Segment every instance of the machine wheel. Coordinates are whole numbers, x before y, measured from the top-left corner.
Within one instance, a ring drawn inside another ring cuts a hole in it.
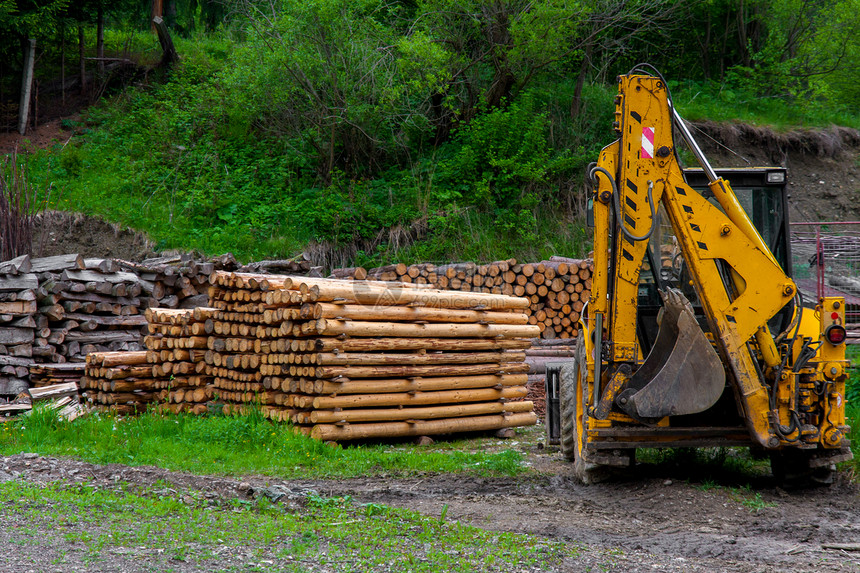
[[[585,422],[586,418],[585,407],[587,386],[585,382],[587,364],[584,346],[581,340],[577,344],[573,361],[563,366],[560,373],[559,394],[561,422],[560,441],[562,454],[573,463],[574,475],[585,484],[597,483],[609,477],[611,469],[588,461],[585,446]]]
[[[810,467],[813,452],[791,448],[770,453],[771,471],[780,487],[793,489],[809,487],[824,486],[832,484],[835,472],[835,464],[830,464],[818,467]]]
[[[567,460],[572,462],[576,460],[576,449],[578,437],[576,416],[579,367],[577,358],[570,363],[561,367],[559,385],[560,427],[560,444],[562,453]]]

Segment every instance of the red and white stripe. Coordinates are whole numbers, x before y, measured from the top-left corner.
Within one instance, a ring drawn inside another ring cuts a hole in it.
[[[654,158],[654,135],[655,129],[652,127],[643,127],[642,137],[641,158],[652,159]]]

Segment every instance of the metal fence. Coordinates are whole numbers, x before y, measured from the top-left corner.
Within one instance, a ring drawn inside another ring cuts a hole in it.
[[[845,298],[846,306],[846,327],[852,331],[852,339],[860,338],[860,220],[849,222],[804,222],[791,224],[791,237],[792,263],[794,278],[806,301],[814,301],[823,296],[841,296]]]

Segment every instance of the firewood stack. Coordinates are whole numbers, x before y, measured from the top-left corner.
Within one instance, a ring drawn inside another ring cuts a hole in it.
[[[86,374],[80,381],[80,388],[88,403],[103,411],[111,410],[119,414],[130,414],[144,411],[151,404],[157,401],[156,380],[153,376],[153,368],[147,361],[147,351],[119,351],[117,352],[94,352],[86,356]]]
[[[576,336],[576,326],[581,311],[590,294],[593,263],[589,260],[582,260],[553,256],[548,260],[537,263],[518,264],[515,258],[482,265],[469,262],[436,266],[430,263],[407,266],[401,263],[367,270],[360,267],[333,270],[332,276],[336,278],[363,280],[395,281],[430,286],[441,289],[523,297],[528,297],[529,303],[527,310],[529,324],[539,326],[541,339],[567,339]]]
[[[195,257],[189,253],[178,254],[147,259],[140,262],[116,260],[123,269],[136,274],[153,286],[145,307],[171,308],[183,308],[187,309],[206,305],[208,298],[207,292],[209,277],[214,270],[235,270],[239,265],[231,253],[203,260]]]
[[[147,309],[145,313],[148,334],[145,338],[146,351],[134,352],[100,352],[87,354],[86,373],[80,384],[88,401],[100,409],[125,414],[140,412],[152,404],[175,413],[186,412],[201,414],[209,410],[207,403],[212,397],[211,379],[205,373],[204,359],[208,338],[204,332],[205,322],[213,309],[198,308],[194,309]]]
[[[31,360],[36,324],[34,317],[36,310],[35,293],[38,283],[36,275],[31,272],[31,259],[25,255],[0,264],[0,399],[13,398],[27,386],[28,366]]]
[[[51,364],[47,363],[41,364],[34,363],[29,366],[30,382],[31,387],[36,388],[40,388],[59,384],[78,383],[85,373],[85,364],[82,362],[67,362],[69,363]]]
[[[220,396],[236,401],[260,400],[269,418],[293,421],[302,431],[325,441],[438,434],[499,429],[535,423],[531,402],[509,403],[510,399],[525,396],[526,370],[523,351],[540,330],[527,322],[526,299],[489,294],[442,291],[406,284],[397,286],[371,281],[360,283],[344,280],[214,273],[210,305],[216,309],[209,346],[225,349],[212,355],[210,364]],[[227,390],[237,381],[239,390]]]
[[[292,320],[297,319],[299,307],[304,297],[300,294],[280,296],[275,299],[271,281],[277,286],[282,286],[283,277],[257,274],[217,272],[211,276],[209,292],[211,310],[207,314],[205,329],[209,336],[205,357],[206,373],[213,378],[213,395],[224,404],[224,412],[242,412],[255,403],[261,404],[266,415],[276,420],[285,421],[290,418],[280,415],[289,395],[288,365],[278,364],[279,358],[289,352],[310,350],[309,342],[291,339]]]
[[[152,366],[153,388],[163,391],[158,395],[166,408],[176,413],[186,411],[200,415],[208,410],[207,403],[212,397],[211,377],[206,375],[204,358],[207,351],[208,338],[205,329],[205,322],[214,310],[203,307],[192,309],[148,309],[145,314],[148,324],[149,335],[145,339],[147,362]]]
[[[117,263],[107,259],[84,259],[78,255],[72,254],[33,260],[33,270],[39,271],[39,288],[37,294],[39,305],[37,321],[38,331],[33,352],[38,361],[47,362],[83,361],[86,355],[93,352],[128,350],[136,351],[141,349],[141,333],[146,319],[139,313],[145,304],[140,295],[150,295],[154,285],[132,273],[120,271]]]

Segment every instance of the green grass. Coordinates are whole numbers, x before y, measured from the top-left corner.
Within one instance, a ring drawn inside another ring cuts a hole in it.
[[[328,498],[311,495],[287,506],[260,501],[194,499],[163,488],[140,492],[95,489],[86,484],[40,486],[13,481],[0,485],[0,502],[4,509],[4,523],[13,524],[7,531],[15,544],[36,545],[36,550],[47,551],[57,565],[70,564],[68,552],[55,549],[60,544],[95,570],[101,561],[136,563],[136,570],[166,571],[183,563],[206,571],[313,571],[321,568],[331,571],[505,571],[528,568],[549,569],[576,552],[569,546],[531,536],[487,531],[439,518],[377,504],[357,504],[348,498]]]
[[[767,508],[777,507],[778,503],[765,501],[759,492],[753,492],[750,484],[746,484],[740,487],[724,487],[711,480],[705,480],[695,488],[706,492],[710,491],[725,492],[731,500],[742,505],[754,513]]]
[[[751,455],[749,448],[722,448],[687,448],[641,449],[637,450],[637,461],[643,463],[683,469],[686,478],[702,484],[701,488],[707,490],[722,485],[730,484],[735,487],[748,483],[749,480],[769,473],[769,464],[767,460],[757,459]]]
[[[346,477],[372,475],[413,475],[427,473],[466,472],[479,475],[516,475],[525,471],[520,454],[510,450],[493,453],[457,451],[449,445],[422,447],[411,445],[369,445],[334,447],[290,431],[289,426],[272,424],[258,413],[245,416],[200,416],[165,414],[149,412],[136,417],[122,418],[104,415],[89,415],[70,422],[58,420],[55,413],[48,409],[36,408],[32,415],[0,425],[0,453],[7,455],[23,452],[36,452],[44,455],[69,456],[99,464],[155,465],[170,470],[188,471],[199,474],[239,475],[258,474],[288,478],[311,477]]]
[[[846,404],[845,408],[846,422],[852,428],[849,437],[851,444],[851,449],[854,455],[854,459],[839,466],[843,468],[848,467],[854,472],[855,478],[860,475],[860,345],[846,345],[846,357],[850,362],[849,371],[849,378],[846,384]]]
[[[800,128],[825,128],[836,125],[860,129],[860,117],[856,109],[813,98],[799,98],[793,103],[782,97],[762,97],[749,90],[739,89],[716,83],[707,83],[692,81],[670,81],[673,99],[684,119],[694,121],[707,120],[719,122],[742,122],[757,126],[767,126],[778,131],[787,131]]]

